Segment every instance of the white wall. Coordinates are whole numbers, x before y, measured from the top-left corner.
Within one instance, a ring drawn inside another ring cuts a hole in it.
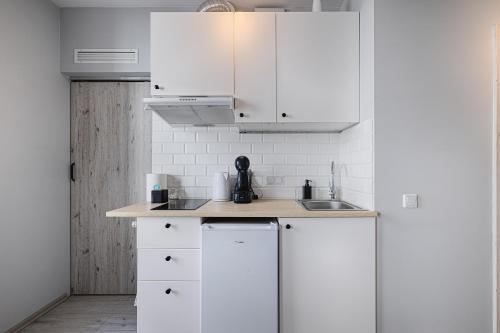
[[[152,166],[153,172],[161,172],[169,174],[169,187],[178,188],[181,196],[211,198],[212,175],[216,172],[222,171],[236,174],[234,163],[235,158],[240,155],[248,156],[255,176],[253,186],[256,193],[266,198],[301,198],[304,179],[311,179],[314,190],[313,198],[328,198],[328,189],[330,169],[330,161],[339,161],[339,134],[239,134],[237,128],[231,127],[210,128],[200,127],[172,128],[159,117],[153,113],[153,149]],[[267,176],[281,176],[284,182],[279,185],[268,185]]]
[[[381,214],[378,223],[378,333],[481,333],[492,332],[492,302],[491,213],[492,61],[491,24],[500,22],[499,1],[495,0],[456,0],[452,1],[376,0],[375,5],[375,176],[376,181],[375,204]],[[406,210],[400,207],[402,193],[420,193],[420,209]]]
[[[69,150],[69,84],[59,73],[59,11],[49,0],[2,0],[0,4],[0,42],[2,46],[0,57],[0,165],[0,331],[4,331],[56,298],[69,291],[69,189],[68,172]]]

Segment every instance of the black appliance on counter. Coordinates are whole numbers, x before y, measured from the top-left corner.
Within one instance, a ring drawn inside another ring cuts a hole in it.
[[[249,176],[248,170],[250,166],[250,160],[245,156],[238,156],[235,161],[235,166],[238,172],[235,186],[233,195],[233,199],[234,203],[249,203],[252,201],[253,193]]]
[[[166,203],[157,207],[150,209],[153,210],[195,210],[199,208],[209,201],[205,199],[179,199],[173,200],[171,199]]]

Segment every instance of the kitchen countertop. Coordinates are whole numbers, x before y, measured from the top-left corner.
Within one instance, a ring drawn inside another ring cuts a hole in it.
[[[106,212],[106,217],[263,217],[300,218],[339,217],[339,218],[352,217],[375,217],[379,214],[375,211],[309,211],[304,208],[294,200],[286,200],[260,199],[248,204],[235,204],[232,202],[218,202],[210,201],[196,210],[150,210],[162,204],[140,203]]]

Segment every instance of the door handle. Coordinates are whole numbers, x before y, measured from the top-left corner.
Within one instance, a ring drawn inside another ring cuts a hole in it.
[[[70,166],[70,179],[73,183],[74,182],[76,181],[74,172],[75,166],[75,162],[72,162]]]

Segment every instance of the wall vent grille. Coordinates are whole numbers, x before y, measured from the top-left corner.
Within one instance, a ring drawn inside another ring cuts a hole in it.
[[[74,49],[74,63],[81,64],[86,64],[84,63],[93,64],[138,64],[138,49]]]

